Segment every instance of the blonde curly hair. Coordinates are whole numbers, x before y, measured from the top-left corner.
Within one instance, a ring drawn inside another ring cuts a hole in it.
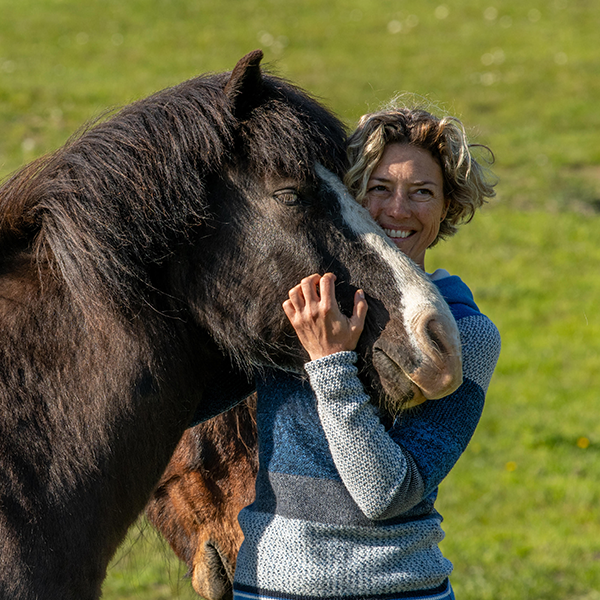
[[[477,147],[488,153],[488,165],[494,162],[493,152],[486,146],[468,143],[463,125],[457,118],[448,116],[440,118],[421,108],[414,108],[389,106],[380,111],[367,114],[360,118],[357,128],[348,140],[347,151],[350,167],[343,181],[357,201],[364,205],[368,182],[373,171],[382,157],[386,146],[391,143],[409,144],[430,152],[442,169],[444,197],[448,203],[448,211],[440,226],[439,234],[431,245],[456,233],[460,224],[469,222],[478,208],[495,195],[494,187],[497,181],[488,168],[482,166],[472,155],[472,148]]]

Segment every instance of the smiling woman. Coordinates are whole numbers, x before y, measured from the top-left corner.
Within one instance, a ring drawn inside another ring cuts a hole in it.
[[[359,289],[354,295],[354,307],[344,314],[337,305],[333,273],[315,273],[291,288],[283,308],[310,360],[304,366],[308,381],[268,368],[257,377],[258,469],[254,502],[241,511],[238,518],[244,538],[239,551],[233,585],[234,600],[332,599],[367,600],[374,598],[454,600],[449,578],[453,565],[441,554],[438,544],[444,538],[440,516],[434,508],[438,487],[463,453],[479,421],[487,388],[498,358],[501,343],[495,325],[479,311],[466,284],[441,269],[431,276],[456,320],[462,345],[462,386],[440,391],[441,371],[418,367],[439,385],[437,392],[414,380],[400,408],[413,408],[399,413],[360,381],[355,350],[372,303]],[[442,237],[449,235],[494,193],[493,185],[472,156],[461,124],[455,119],[439,119],[424,111],[401,108],[364,116],[349,143],[350,172],[346,182],[401,253],[390,249],[391,254],[406,255],[424,270],[426,251]],[[435,322],[418,309],[407,320],[424,323],[429,339],[441,354],[447,354]],[[392,346],[385,344],[373,356],[373,363],[384,371]]]
[[[495,196],[494,182],[486,170],[474,157],[461,122],[453,117],[439,118],[424,110],[404,107],[389,107],[378,112],[364,115],[349,141],[348,150],[351,166],[345,178],[346,185],[360,203],[367,207],[375,219],[392,239],[396,246],[423,268],[425,252],[439,241],[456,233],[459,224],[470,221],[476,211],[487,199]],[[492,163],[494,154],[485,146],[477,146],[488,153]]]

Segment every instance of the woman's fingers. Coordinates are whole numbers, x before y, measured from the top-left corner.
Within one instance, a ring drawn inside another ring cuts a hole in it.
[[[311,310],[315,310],[321,302],[320,284],[323,278],[318,274],[314,274],[301,280],[300,286],[306,306]]]
[[[319,309],[320,298],[318,288],[321,277],[318,273],[305,278],[288,292],[288,298],[283,304],[284,311],[290,320],[294,317],[307,313],[309,314],[316,314]]]
[[[301,284],[298,284],[291,289],[288,293],[289,299],[285,302],[291,302],[296,311],[302,310],[304,307],[306,302]]]
[[[351,333],[351,338],[353,341],[354,347],[356,346],[364,328],[364,325],[368,307],[363,290],[358,290],[355,294],[353,313],[349,321],[349,326]]]
[[[319,283],[320,303],[322,311],[336,310],[338,307],[335,295],[335,286],[336,276],[332,273],[327,273],[321,277]]]
[[[289,291],[289,298],[283,304],[284,311],[295,330],[300,341],[312,360],[343,350],[354,350],[363,329],[368,305],[361,289],[355,295],[353,313],[350,319],[341,313],[335,298],[335,275],[328,273],[323,276],[316,274],[306,278]]]
[[[366,316],[368,310],[368,306],[363,290],[359,289],[355,294],[353,314],[351,320],[354,327],[359,326],[362,332]]]
[[[289,298],[288,300],[284,301],[282,305],[284,312],[289,320],[290,320],[292,323],[297,311],[293,303]]]
[[[305,278],[288,292],[289,299],[284,302],[284,310],[288,316],[294,312],[306,312],[310,315],[315,316],[320,313],[327,313],[331,312],[341,314],[336,300],[335,287],[336,275],[332,273],[327,273],[322,276],[315,274]],[[363,291],[356,291],[354,311],[359,323],[364,322],[367,306]],[[358,297],[359,292],[363,295]],[[293,306],[294,311],[290,310]]]

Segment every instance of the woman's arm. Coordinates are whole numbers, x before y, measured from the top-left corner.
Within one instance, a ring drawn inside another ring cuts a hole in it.
[[[327,353],[319,340],[327,339],[331,324],[339,318],[331,314],[331,305],[336,307],[333,286],[324,285],[320,296],[329,295],[325,312],[314,307],[308,312],[301,306],[295,313],[294,327],[302,331],[301,342],[310,337],[310,343],[322,349],[312,353],[317,359],[305,365],[317,400],[318,411],[338,471],[349,492],[366,516],[373,519],[391,518],[408,510],[429,494],[449,472],[468,444],[480,417],[485,393],[498,357],[500,337],[491,321],[477,311],[471,310],[458,321],[463,347],[464,383],[453,395],[440,400],[429,401],[416,409],[401,415],[390,432],[386,432],[360,382],[353,364],[356,358],[353,352]],[[358,338],[354,329],[351,337],[336,337],[336,350],[353,350]],[[319,284],[319,276],[313,276],[312,284]],[[309,301],[318,304],[318,300],[313,297]],[[323,319],[323,314],[328,314],[328,320]],[[310,289],[302,294],[312,294]]]
[[[385,519],[407,511],[423,498],[424,485],[418,469],[411,457],[386,432],[357,375],[355,352],[340,352],[309,363],[305,366],[317,399],[317,409],[335,465],[346,488],[363,513],[370,519]]]
[[[479,314],[457,320],[463,347],[464,381],[460,388],[448,397],[438,400],[429,400],[417,407],[399,415],[390,431],[385,431],[356,374],[354,353],[337,354],[309,363],[305,366],[317,398],[318,411],[336,467],[349,492],[366,516],[373,519],[391,518],[407,511],[431,493],[448,474],[467,446],[480,419],[487,387],[497,361],[500,345],[497,329],[486,316]]]
[[[306,366],[317,401],[319,415],[327,437],[334,462],[342,479],[350,494],[366,516],[373,519],[386,518],[390,507],[402,512],[418,502],[422,496],[423,485],[415,464],[389,436],[380,422],[356,374],[354,349],[362,332],[367,306],[363,295],[359,290],[356,295],[353,316],[349,319],[340,312],[335,299],[334,275],[327,274],[322,277],[316,275],[306,278],[291,290],[283,307],[299,338],[312,360]]]

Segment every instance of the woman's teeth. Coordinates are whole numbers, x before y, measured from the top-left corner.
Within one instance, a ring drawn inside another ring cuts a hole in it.
[[[385,233],[390,237],[393,238],[406,238],[410,236],[413,232],[414,231],[408,230],[396,230],[384,228]]]

